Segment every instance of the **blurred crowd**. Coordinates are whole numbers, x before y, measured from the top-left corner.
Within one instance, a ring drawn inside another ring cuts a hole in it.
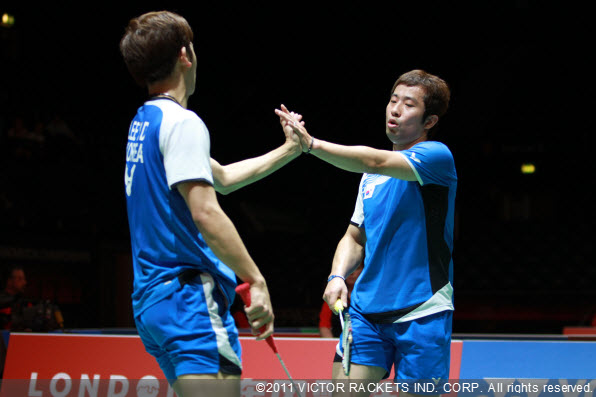
[[[8,239],[42,229],[47,232],[59,231],[65,228],[67,209],[75,191],[77,178],[80,172],[80,164],[76,164],[76,159],[82,155],[83,144],[66,120],[57,112],[44,117],[29,117],[22,115],[4,116],[0,125],[0,216],[3,220],[0,232],[2,236]]]

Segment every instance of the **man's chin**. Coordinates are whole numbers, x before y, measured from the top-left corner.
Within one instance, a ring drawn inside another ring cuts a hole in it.
[[[390,140],[392,144],[398,144],[399,140],[396,134],[388,129],[386,131],[386,135],[389,140]]]

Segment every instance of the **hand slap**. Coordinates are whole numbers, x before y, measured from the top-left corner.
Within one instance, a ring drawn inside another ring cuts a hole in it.
[[[275,108],[275,112],[280,118],[280,120],[285,120],[286,124],[292,127],[293,131],[299,138],[301,143],[302,151],[305,152],[308,150],[310,143],[312,139],[308,133],[304,126],[304,121],[302,121],[302,115],[289,111],[282,103],[281,110]]]
[[[304,151],[299,137],[294,131],[293,127],[291,122],[280,116],[280,123],[284,132],[285,137],[287,142],[297,146],[301,152]],[[303,121],[301,121],[302,115],[290,111],[290,115],[293,116],[296,121],[300,122],[301,125],[305,125]],[[286,110],[288,108],[282,107]],[[276,115],[278,110],[276,108]]]

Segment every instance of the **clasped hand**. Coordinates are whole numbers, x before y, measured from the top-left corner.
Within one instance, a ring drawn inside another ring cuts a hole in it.
[[[281,104],[281,109],[275,109],[275,113],[280,117],[280,121],[282,125],[287,139],[289,136],[293,139],[299,139],[302,151],[307,152],[312,142],[312,137],[308,133],[304,126],[305,122],[302,119],[302,115],[294,112],[290,112],[285,105]]]

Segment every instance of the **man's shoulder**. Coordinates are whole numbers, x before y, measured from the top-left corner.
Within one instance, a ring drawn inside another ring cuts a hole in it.
[[[429,141],[425,141],[418,143],[411,148],[410,149],[410,150],[414,150],[418,149],[419,150],[438,151],[445,152],[451,154],[451,151],[447,145],[442,142],[438,141],[427,140]]]
[[[166,109],[162,109],[163,113],[160,130],[160,140],[169,136],[175,133],[181,133],[185,136],[188,136],[187,132],[198,132],[209,135],[209,131],[203,120],[194,111],[183,108],[173,103]]]
[[[409,158],[419,163],[422,158],[427,158],[428,160],[442,162],[445,166],[446,162],[450,163],[454,163],[454,157],[451,151],[447,145],[438,141],[424,141],[415,145],[404,153]]]
[[[160,106],[162,110],[165,118],[170,118],[179,122],[192,121],[197,121],[204,124],[202,119],[198,115],[197,113],[192,110],[184,108],[174,103],[165,103]]]

